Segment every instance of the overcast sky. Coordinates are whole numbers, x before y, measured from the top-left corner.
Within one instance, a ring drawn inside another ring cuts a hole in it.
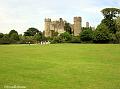
[[[103,17],[100,11],[104,8],[109,7],[115,7],[120,8],[120,0],[0,0],[0,32],[4,33],[8,33],[10,30],[14,29],[20,33],[21,33],[25,32],[28,28],[33,27],[34,27],[42,31],[44,30],[44,19],[46,18],[50,18],[53,20],[59,19],[60,17],[66,20],[71,23],[73,23],[73,17],[76,16],[81,16],[83,21],[82,23],[83,27],[87,21],[91,23],[89,24],[92,26],[97,26],[100,22]]]

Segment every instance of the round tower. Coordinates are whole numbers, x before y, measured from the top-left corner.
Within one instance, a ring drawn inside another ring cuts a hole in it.
[[[73,28],[74,32],[74,36],[79,36],[79,35],[82,30],[82,18],[80,17],[74,17],[74,27]]]
[[[50,27],[51,19],[49,18],[46,19],[45,17],[45,37],[49,37],[51,35],[50,32]]]
[[[89,28],[89,22],[86,22],[86,28]]]

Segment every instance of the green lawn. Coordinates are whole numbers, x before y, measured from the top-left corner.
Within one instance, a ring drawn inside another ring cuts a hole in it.
[[[15,86],[13,85],[20,86],[24,86],[28,89],[120,89],[120,45],[106,44],[58,44],[54,44],[52,45],[4,45],[0,45],[0,89],[5,89],[4,86]]]

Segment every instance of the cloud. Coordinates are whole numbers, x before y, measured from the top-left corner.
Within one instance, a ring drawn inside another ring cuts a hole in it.
[[[86,21],[89,21],[92,26],[97,26],[97,24],[99,24],[102,18],[103,18],[101,12],[100,12],[103,8],[108,7],[119,7],[120,5],[120,4],[119,0],[70,0],[72,1],[68,0],[0,0],[0,32],[8,33],[11,29],[13,29],[17,30],[19,33],[23,33],[25,31],[30,27],[34,27],[38,28],[38,29],[43,31],[44,29],[44,17],[49,18],[49,17],[53,19],[53,20],[57,19],[61,17],[66,20],[72,23],[73,23],[73,17],[76,16],[81,16],[83,19],[83,27]]]

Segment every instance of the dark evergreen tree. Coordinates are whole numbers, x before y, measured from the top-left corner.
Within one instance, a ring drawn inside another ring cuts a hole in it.
[[[102,23],[104,23],[108,28],[110,32],[111,33],[115,34],[117,30],[116,27],[116,25],[114,24],[116,24],[114,19],[116,19],[120,13],[120,9],[116,8],[106,8],[101,11],[104,17],[104,20],[103,18]]]
[[[24,31],[24,36],[33,36],[37,33],[39,33],[39,30],[35,28],[31,27],[33,28],[29,28],[25,33]]]
[[[10,36],[14,33],[16,33],[18,36],[18,32],[16,30],[12,30],[9,32],[9,36]]]

